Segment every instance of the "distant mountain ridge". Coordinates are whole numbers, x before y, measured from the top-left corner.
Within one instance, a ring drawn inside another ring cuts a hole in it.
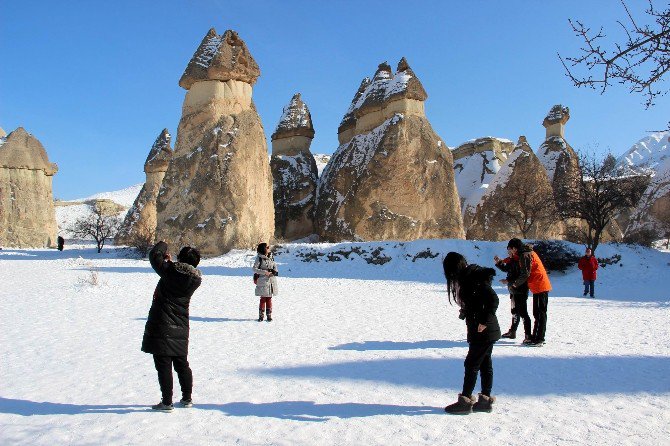
[[[650,169],[655,171],[663,165],[665,160],[670,157],[670,131],[653,133],[641,139],[636,143],[627,151],[617,159],[617,167],[621,169],[624,173],[638,173]],[[655,172],[662,174],[667,172]]]

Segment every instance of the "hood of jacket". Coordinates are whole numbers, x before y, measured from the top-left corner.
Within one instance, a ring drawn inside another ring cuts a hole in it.
[[[463,279],[467,281],[486,283],[491,284],[493,278],[496,274],[495,269],[487,267],[483,267],[478,265],[472,264],[473,265],[468,265],[463,274]]]
[[[524,253],[532,252],[533,250],[533,246],[529,244],[523,244],[521,249],[519,253],[518,252],[519,256]]]
[[[173,262],[174,268],[178,273],[194,277],[195,278],[201,278],[201,271],[189,264],[182,262]]]

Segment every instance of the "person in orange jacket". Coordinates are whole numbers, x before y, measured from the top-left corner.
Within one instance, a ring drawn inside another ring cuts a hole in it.
[[[584,288],[583,296],[586,297],[589,293],[591,298],[594,298],[594,286],[597,275],[596,271],[599,266],[596,257],[592,255],[592,250],[588,246],[585,251],[585,256],[581,257],[578,263],[578,267],[582,272]]]
[[[532,346],[542,346],[545,342],[546,325],[547,321],[548,293],[552,289],[549,278],[540,258],[530,245],[523,243],[519,238],[513,238],[507,243],[511,253],[519,257],[520,267],[520,272],[519,276],[512,285],[513,288],[521,287],[526,281],[530,292],[533,292],[533,309],[534,323],[533,332],[530,341],[523,343]]]

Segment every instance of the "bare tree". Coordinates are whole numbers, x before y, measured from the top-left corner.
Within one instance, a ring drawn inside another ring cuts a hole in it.
[[[149,227],[143,220],[135,223],[128,237],[127,245],[133,247],[142,258],[146,257],[148,253],[154,245],[156,232],[155,227]]]
[[[617,176],[616,172],[606,158],[600,159],[594,154],[579,152],[578,157],[580,172],[579,180],[575,187],[566,190],[566,197],[558,203],[561,216],[565,218],[576,218],[584,220],[587,225],[586,241],[595,254],[603,233],[607,227],[621,211],[635,205],[641,198],[649,182],[649,176],[642,174],[634,174],[623,176]]]
[[[631,93],[638,93],[644,95],[646,108],[653,106],[657,97],[665,95],[669,90],[661,86],[661,82],[670,69],[670,8],[663,10],[656,9],[650,0],[645,13],[653,24],[639,24],[634,18],[625,2],[621,0],[627,19],[623,21],[618,21],[626,36],[622,42],[606,42],[607,36],[602,26],[597,32],[578,20],[569,20],[572,29],[581,40],[583,45],[578,56],[564,58],[558,54],[567,75],[577,87],[599,88],[602,95],[611,84],[619,83],[628,87]],[[586,67],[587,71],[597,73],[584,76],[573,73],[570,67]]]
[[[647,169],[652,179],[649,186],[638,203],[638,211],[633,216],[631,236],[634,237],[646,230],[654,241],[662,237],[666,239],[666,249],[670,249],[670,172],[660,173]]]
[[[670,207],[666,207],[658,213],[658,226],[663,236],[666,240],[665,246],[666,250],[670,248]]]
[[[106,240],[113,238],[117,232],[121,224],[121,219],[117,216],[106,212],[105,207],[97,203],[92,208],[91,212],[87,216],[77,219],[70,230],[74,237],[84,238],[91,237],[96,241],[97,247],[97,252],[100,253],[104,245]]]
[[[556,210],[553,200],[547,198],[547,194],[528,182],[509,182],[505,200],[496,200],[497,205],[493,212],[495,218],[504,218],[513,221],[524,238],[528,238],[528,234],[534,229],[539,232],[542,227],[551,223],[556,214]]]

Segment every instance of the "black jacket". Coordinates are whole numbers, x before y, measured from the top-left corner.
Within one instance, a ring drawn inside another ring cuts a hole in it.
[[[496,274],[494,268],[486,268],[474,264],[468,265],[458,279],[459,291],[463,305],[462,309],[464,313],[467,327],[467,341],[471,343],[482,343],[496,341],[501,338],[501,332],[497,318],[495,314],[499,304],[498,296],[491,286],[492,277]],[[479,324],[486,325],[486,329],[480,334],[477,330]]]
[[[502,259],[494,265],[502,271],[506,273],[506,278],[508,282],[508,288],[511,294],[523,294],[527,295],[529,290],[526,282],[516,287],[512,286],[519,277],[521,273],[521,267],[520,260],[512,258],[510,262],[506,263]]]
[[[192,295],[201,283],[201,271],[186,263],[168,261],[164,258],[168,248],[166,242],[159,242],[152,249],[149,255],[150,263],[157,274],[161,277],[154,292],[153,300],[146,323],[142,344],[142,351],[151,354],[173,356],[186,356],[188,352],[189,324],[189,306]]]

